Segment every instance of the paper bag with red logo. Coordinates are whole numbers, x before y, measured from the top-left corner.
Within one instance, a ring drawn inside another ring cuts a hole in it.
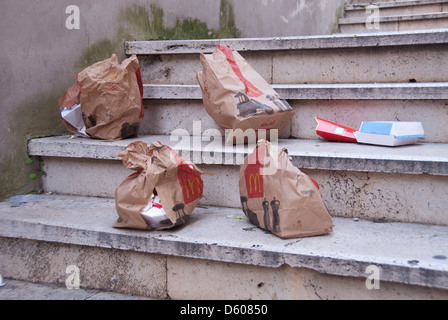
[[[317,183],[293,165],[289,159],[288,153],[286,148],[281,149],[265,140],[260,140],[254,152],[246,157],[240,171],[239,187],[243,211],[251,223],[263,229],[267,230],[284,239],[297,238],[327,234],[332,231],[333,222],[322,200],[319,188]]]
[[[227,135],[226,139],[227,143],[243,144],[252,138],[251,143],[256,143],[264,134],[267,139],[271,138],[275,139],[293,117],[294,111],[287,101],[279,97],[276,92],[249,64],[239,53],[219,44],[214,53],[209,55],[201,54],[201,61],[203,70],[197,73],[197,79],[203,92],[203,102],[206,110],[209,114],[222,129],[232,129],[226,131]],[[271,131],[276,130],[276,135]],[[246,132],[249,128],[252,131]]]
[[[126,178],[117,189],[115,194],[116,208],[119,217],[113,227],[118,228],[126,228],[148,230],[159,230],[168,229],[186,223],[202,196],[204,185],[201,178],[202,172],[193,164],[183,159],[169,147],[158,142],[152,144],[148,147],[146,143],[139,141],[129,145],[126,150],[118,155],[126,168],[136,172]]]
[[[78,80],[81,86],[80,99],[81,109],[87,135],[93,138],[108,140],[117,140],[124,139],[136,136],[144,115],[142,100],[143,90],[138,59],[135,55],[123,61],[120,65],[117,57],[114,53],[111,58],[97,63],[85,69],[78,74]]]

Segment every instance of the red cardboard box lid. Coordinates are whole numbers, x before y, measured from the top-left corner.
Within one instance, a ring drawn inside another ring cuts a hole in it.
[[[317,135],[329,141],[348,142],[352,142],[356,143],[357,141],[356,137],[354,134],[357,130],[344,126],[325,120],[315,117],[318,124],[316,130]]]

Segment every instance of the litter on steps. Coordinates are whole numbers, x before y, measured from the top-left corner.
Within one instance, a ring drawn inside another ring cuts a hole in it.
[[[260,139],[265,138],[269,140],[273,131],[281,132],[293,117],[295,112],[288,102],[280,97],[270,84],[265,81],[238,52],[232,50],[228,47],[219,45],[212,54],[201,54],[202,71],[197,72],[197,79],[202,90],[204,107],[208,113],[219,126],[226,131],[226,143],[231,144],[255,143]],[[246,141],[244,134],[248,129],[254,132],[253,141]],[[261,129],[265,132],[265,137],[260,136]],[[278,134],[272,138],[279,138]]]
[[[328,141],[345,142],[351,142],[365,144],[394,147],[415,144],[421,139],[425,139],[425,133],[421,122],[389,121],[377,121],[363,122],[359,130],[357,130],[322,119],[316,117],[317,124],[316,134]]]
[[[111,58],[97,63],[85,69],[75,76],[78,81],[64,93],[58,102],[62,120],[71,133],[82,136],[105,140],[119,140],[133,137],[137,135],[144,116],[143,101],[142,102],[143,88],[138,58],[134,55],[119,64],[115,53]]]
[[[116,210],[119,216],[113,227],[118,228],[139,229],[146,230],[162,230],[185,224],[195,208],[203,194],[204,184],[201,178],[202,172],[193,164],[183,159],[169,147],[158,142],[152,144],[148,147],[146,143],[139,141],[129,145],[126,150],[118,155],[126,168],[136,172],[129,176],[119,185],[115,192]]]
[[[271,232],[277,236],[286,239],[307,237],[327,234],[333,230],[333,222],[322,200],[318,183],[312,179],[293,165],[285,148],[281,149],[264,140],[259,142],[254,151],[246,157],[240,169],[239,187],[243,211],[251,223],[258,227]]]

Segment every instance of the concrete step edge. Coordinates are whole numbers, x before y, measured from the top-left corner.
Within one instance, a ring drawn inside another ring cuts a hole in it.
[[[299,84],[289,85],[273,84],[272,86],[282,98],[289,100],[443,100],[448,99],[448,82],[438,82],[434,83],[384,83],[350,84]],[[202,92],[199,85],[175,85],[145,84],[143,98],[159,100],[171,99],[202,100]]]
[[[359,34],[340,34],[320,36],[313,36],[261,38],[220,39],[190,40],[146,41],[131,41],[125,42],[125,50],[128,55],[134,54],[138,55],[189,54],[210,53],[214,51],[217,45],[230,46],[233,50],[240,51],[261,51],[294,50],[356,48],[390,46],[425,45],[448,43],[448,30],[440,29],[435,30],[429,30],[407,31]]]
[[[429,20],[448,19],[448,12],[441,12],[437,13],[414,14],[404,15],[381,16],[379,22],[381,23],[395,22],[406,21]],[[366,17],[355,17],[353,18],[342,18],[338,21],[340,25],[355,24],[366,24]],[[446,29],[439,29],[442,30],[448,30]]]
[[[448,144],[438,144],[432,143],[411,145],[394,148],[358,144],[354,143],[337,143],[318,140],[279,139],[278,146],[287,148],[295,166],[304,169],[335,170],[350,171],[413,174],[448,175]],[[66,136],[35,139],[30,140],[28,147],[30,156],[82,158],[110,160],[118,160],[117,155],[125,149],[127,145],[135,141],[144,141],[149,144],[159,141],[170,146],[185,158],[189,159],[197,164],[240,165],[246,155],[254,150],[255,145],[241,146],[230,146],[223,143],[219,149],[216,143],[209,143],[211,137],[203,137],[199,122],[197,127],[193,129],[192,136],[142,136],[132,139],[117,141],[104,141]]]
[[[250,224],[248,220],[240,218],[244,215],[241,210],[221,208],[196,208],[188,224],[173,230],[157,232],[147,232],[113,229],[112,225],[117,217],[114,200],[84,197],[49,195],[29,195],[13,197],[9,202],[0,203],[0,237],[13,238],[124,250],[181,257],[276,268],[285,265],[297,268],[305,268],[332,275],[356,277],[366,277],[367,267],[371,264],[381,269],[381,281],[418,285],[435,288],[448,289],[448,264],[446,246],[448,239],[448,227],[400,223],[375,223],[350,219],[334,218],[334,231],[328,235],[301,239],[283,240]]]
[[[401,7],[426,6],[425,5],[444,3],[448,3],[448,0],[410,0],[406,1],[399,1],[379,2],[381,1],[363,4],[346,4],[346,10],[348,11],[361,10],[365,10],[367,6],[373,5],[377,6],[381,9],[385,9]]]

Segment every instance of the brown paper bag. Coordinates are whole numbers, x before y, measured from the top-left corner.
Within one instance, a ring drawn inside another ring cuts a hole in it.
[[[317,183],[298,169],[290,161],[286,148],[281,149],[265,140],[261,140],[252,154],[246,157],[240,171],[239,187],[243,211],[252,224],[269,231],[284,239],[305,237],[325,234],[332,231],[332,219],[323,203]]]
[[[117,189],[115,194],[116,208],[119,218],[113,227],[118,228],[125,228],[149,230],[159,230],[168,229],[186,223],[202,196],[204,186],[201,176],[202,172],[193,164],[184,160],[167,146],[157,142],[148,147],[146,143],[139,141],[129,145],[126,150],[118,155],[122,160],[125,167],[136,172],[125,179]],[[153,195],[160,197],[160,202],[166,217],[159,217],[157,221],[144,213],[151,201]]]
[[[266,139],[270,138],[272,130],[278,130],[276,137],[284,128],[294,115],[294,111],[287,101],[280,98],[276,92],[247,62],[239,53],[221,45],[216,48],[213,54],[207,55],[201,54],[201,61],[203,70],[197,73],[197,79],[203,92],[203,102],[206,110],[209,114],[222,129],[233,129],[226,139],[227,143],[235,143],[240,144],[245,142],[243,131],[250,129],[255,131],[257,140],[249,142],[256,143],[259,137],[259,130],[266,130]]]
[[[78,80],[82,86],[80,98],[82,112],[87,134],[93,138],[108,140],[115,140],[124,139],[136,136],[144,115],[142,100],[142,87],[138,79],[139,65],[137,57],[134,55],[126,60],[120,65],[115,53],[111,58],[97,63],[85,69],[78,76]]]

